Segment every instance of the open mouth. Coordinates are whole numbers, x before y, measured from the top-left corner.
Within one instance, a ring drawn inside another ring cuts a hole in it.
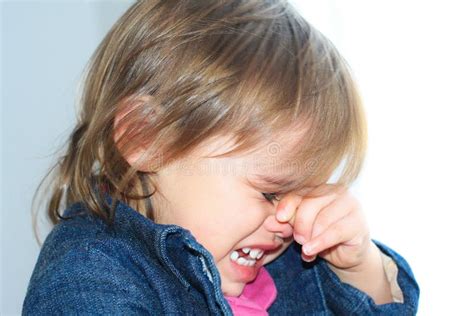
[[[267,256],[279,251],[282,245],[281,243],[274,242],[272,243],[262,243],[249,245],[232,251],[230,255],[231,264],[236,274],[236,278],[243,282],[250,282],[255,279]]]
[[[231,256],[230,254],[230,259],[239,265],[244,266],[252,267],[256,265],[257,261],[259,261],[263,256],[265,252],[264,250],[257,248],[250,248],[247,247],[232,251]]]

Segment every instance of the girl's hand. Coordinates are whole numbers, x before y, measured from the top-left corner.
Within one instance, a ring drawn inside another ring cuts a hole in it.
[[[283,197],[277,207],[276,217],[279,222],[289,222],[293,227],[294,240],[303,245],[302,250],[302,258],[306,261],[312,261],[318,255],[330,263],[335,267],[341,269],[357,270],[369,257],[371,242],[368,226],[359,203],[355,197],[351,195],[345,186],[337,186],[333,184],[323,184],[303,196],[298,194],[292,193]]]
[[[303,245],[302,258],[306,261],[312,261],[318,255],[327,261],[330,269],[336,273],[341,280],[365,292],[372,297],[377,304],[385,304],[393,301],[389,282],[386,277],[379,249],[371,240],[367,223],[357,200],[348,191],[346,187],[329,184],[324,184],[304,195],[292,194],[283,197],[277,207],[276,218],[281,222],[289,222],[293,227],[294,240]]]

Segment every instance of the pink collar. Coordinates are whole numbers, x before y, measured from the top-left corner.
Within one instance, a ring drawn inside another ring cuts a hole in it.
[[[259,270],[254,281],[246,284],[241,295],[237,297],[231,296],[224,296],[230,305],[234,315],[268,315],[267,310],[277,297],[277,289],[271,276],[263,266]]]

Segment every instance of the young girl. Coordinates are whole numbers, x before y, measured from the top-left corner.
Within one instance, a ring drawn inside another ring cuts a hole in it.
[[[372,239],[360,205],[347,189],[362,169],[367,137],[363,107],[347,65],[332,43],[303,19],[287,1],[140,1],[132,5],[110,30],[93,55],[85,78],[80,116],[68,143],[68,150],[52,170],[49,186],[48,215],[54,226],[44,242],[29,284],[22,314],[189,314],[260,315],[273,314],[296,315],[414,315],[418,309],[419,287],[408,264],[397,252],[382,243]],[[344,168],[337,183],[329,184],[328,179],[343,160]]]

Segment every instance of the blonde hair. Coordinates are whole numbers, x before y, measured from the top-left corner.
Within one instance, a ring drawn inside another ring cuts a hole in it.
[[[117,199],[138,203],[136,210],[156,222],[156,212],[146,203],[158,188],[151,183],[149,175],[175,160],[185,157],[206,140],[218,135],[235,135],[236,147],[224,156],[243,152],[271,139],[272,135],[289,127],[299,125],[308,127],[291,159],[304,167],[306,176],[282,190],[298,189],[308,183],[324,183],[344,159],[346,163],[336,184],[350,185],[360,173],[366,150],[367,129],[361,100],[347,64],[330,40],[304,20],[287,1],[232,0],[228,1],[139,1],[133,4],[113,26],[95,51],[86,69],[80,104],[81,108],[77,123],[67,142],[67,149],[40,183],[33,200],[38,199],[40,187],[46,184],[51,193],[46,200],[49,220],[55,225],[64,218],[59,211],[74,202],[83,201],[92,212],[112,223]],[[123,153],[132,153],[145,147],[148,161],[159,161],[150,172],[141,171],[127,163]],[[115,202],[110,206],[104,202],[102,192],[99,188],[105,187]],[[126,128],[120,139],[114,140],[114,123]],[[115,120],[122,107],[132,104],[118,124]]]

